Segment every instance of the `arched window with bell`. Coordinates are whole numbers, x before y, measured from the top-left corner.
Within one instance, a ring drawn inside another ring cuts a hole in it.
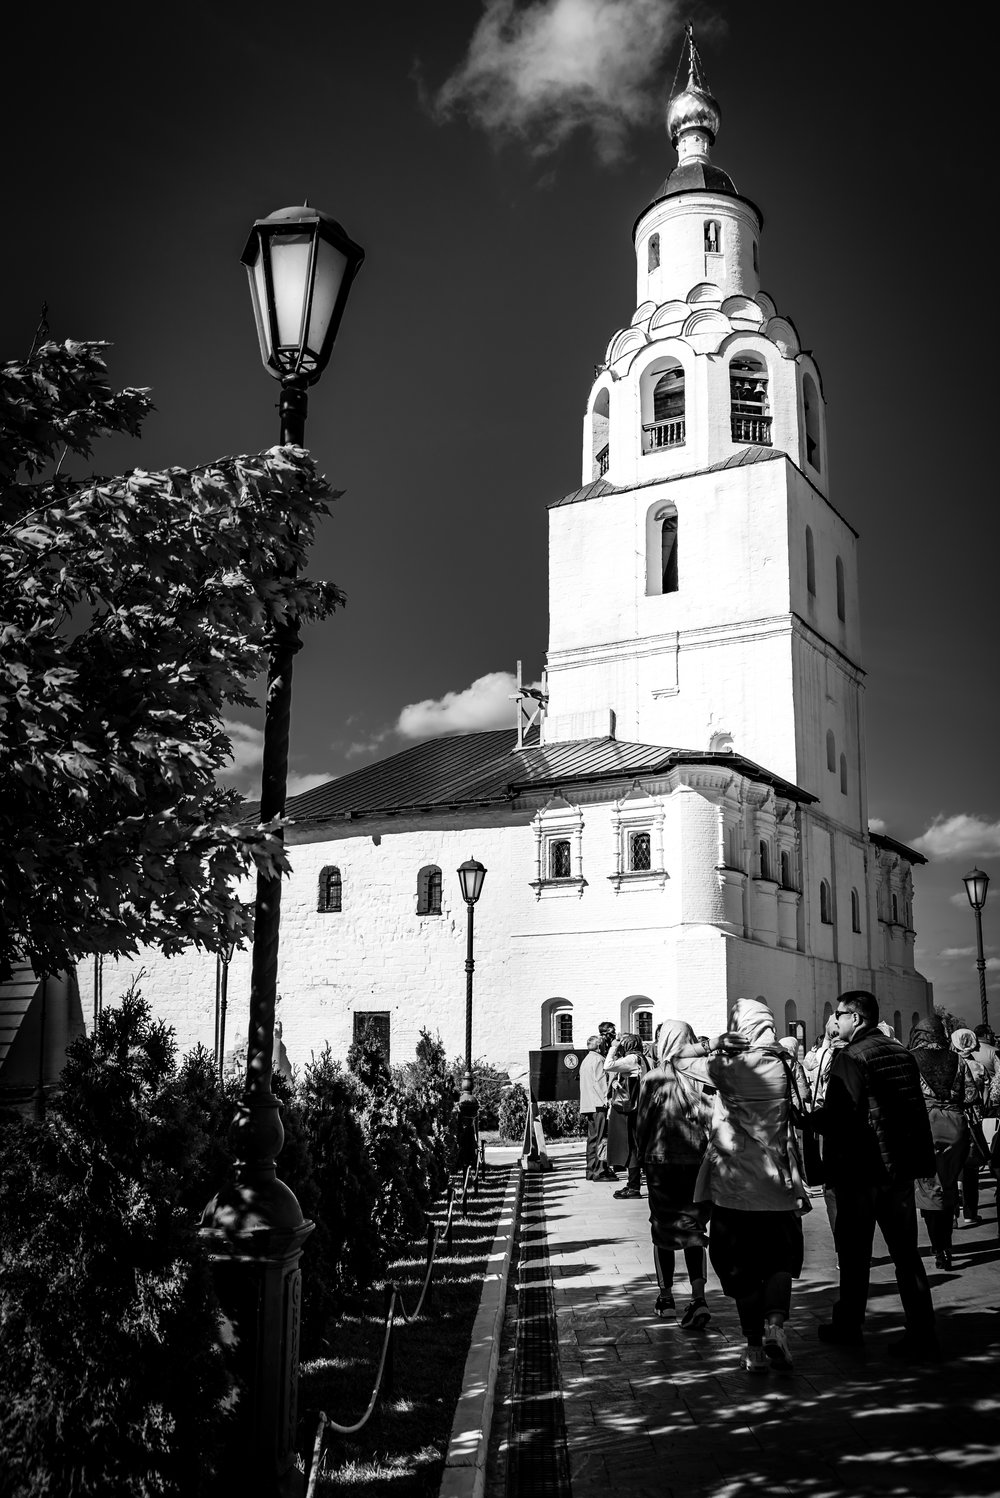
[[[769,410],[767,368],[762,358],[751,354],[735,355],[730,364],[731,418],[731,435],[734,442],[771,446],[771,418]]]
[[[676,508],[671,504],[652,507],[647,520],[647,597],[675,593],[679,588],[678,555],[678,518]]]

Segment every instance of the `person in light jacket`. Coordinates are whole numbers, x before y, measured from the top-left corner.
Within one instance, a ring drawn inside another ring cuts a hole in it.
[[[726,1294],[735,1300],[746,1344],[740,1365],[750,1374],[793,1371],[785,1327],[790,1315],[792,1283],[801,1273],[803,1257],[802,1215],[810,1210],[807,1190],[790,1144],[792,1099],[786,1055],[777,1042],[773,1015],[762,1000],[739,998],[732,1011],[729,1031],[714,1042],[708,1055],[702,1045],[675,1063],[718,1091],[707,1149],[694,1198],[711,1202],[710,1259]]]
[[[593,1181],[619,1179],[608,1163],[607,1129],[608,1111],[608,1086],[601,1049],[601,1036],[596,1034],[589,1037],[587,1042],[588,1052],[580,1067],[580,1114],[588,1118],[588,1128],[586,1150],[586,1179]]]
[[[625,1168],[627,1172],[627,1185],[612,1194],[619,1199],[639,1198],[641,1194],[641,1165],[637,1147],[635,1130],[640,1084],[648,1069],[641,1039],[637,1034],[627,1032],[613,1042],[604,1062],[605,1073],[618,1079],[617,1087],[609,1081],[609,1162],[612,1167]],[[615,1093],[621,1097],[616,1104]]]

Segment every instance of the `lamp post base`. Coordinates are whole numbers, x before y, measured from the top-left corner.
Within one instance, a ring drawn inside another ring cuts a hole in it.
[[[305,1221],[293,1228],[257,1226],[246,1231],[229,1231],[221,1227],[203,1226],[201,1236],[213,1265],[214,1279],[224,1317],[222,1338],[239,1391],[236,1424],[226,1463],[227,1491],[263,1498],[298,1498],[305,1490],[305,1476],[295,1465],[301,1294],[300,1251],[314,1224]]]

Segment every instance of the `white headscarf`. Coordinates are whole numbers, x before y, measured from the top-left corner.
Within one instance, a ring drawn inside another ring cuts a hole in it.
[[[746,1039],[750,1046],[760,1047],[774,1044],[776,1037],[774,1017],[767,1005],[760,999],[738,998],[731,1013],[730,1028]]]
[[[685,1047],[696,1042],[696,1036],[691,1026],[686,1022],[674,1019],[667,1019],[661,1024],[658,1040],[658,1058],[661,1066]]]

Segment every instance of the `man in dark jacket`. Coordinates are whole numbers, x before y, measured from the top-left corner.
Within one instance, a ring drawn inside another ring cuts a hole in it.
[[[823,1136],[825,1179],[835,1192],[837,1210],[835,1236],[840,1268],[840,1296],[831,1323],[819,1326],[819,1337],[826,1342],[861,1346],[870,1277],[870,1265],[875,1226],[880,1227],[891,1255],[906,1323],[905,1335],[889,1345],[889,1352],[902,1357],[933,1358],[939,1355],[930,1289],[919,1253],[914,1192],[914,1178],[935,1174],[935,1158],[927,1112],[915,1063],[910,1053],[878,1031],[879,1012],[877,998],[865,990],[842,993],[835,1012],[843,1047],[834,1054],[825,1103],[812,1119]]]

